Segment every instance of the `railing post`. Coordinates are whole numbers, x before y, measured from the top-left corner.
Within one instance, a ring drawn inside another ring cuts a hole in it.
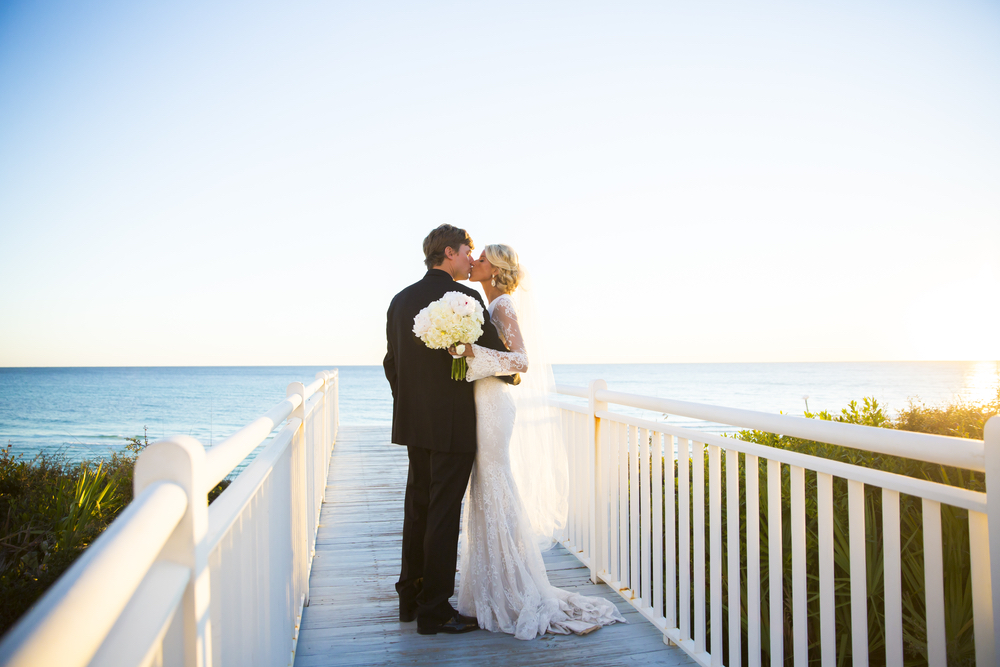
[[[323,450],[326,445],[329,431],[329,372],[321,371],[316,374],[316,378],[322,380],[321,388],[322,394],[319,417],[313,421],[319,431],[309,446],[307,463],[308,485],[310,490],[309,499],[309,508],[310,548],[309,552],[310,566],[315,553],[315,545],[319,524],[319,514],[323,498],[323,478],[325,474],[325,458]]]
[[[324,380],[320,390],[323,394],[321,415],[322,415],[321,421],[320,436],[316,439],[325,446],[327,441],[329,420],[328,419],[328,411],[329,407],[328,398],[329,380],[327,371],[321,371],[316,374],[315,378]]]
[[[588,408],[590,413],[589,428],[589,440],[590,444],[588,457],[590,502],[589,533],[590,578],[593,583],[598,583],[598,572],[607,565],[603,562],[608,543],[604,537],[607,527],[606,522],[599,518],[604,514],[598,511],[606,502],[605,494],[601,486],[601,453],[602,423],[595,413],[607,410],[608,406],[606,402],[596,401],[596,391],[607,389],[607,383],[603,380],[599,379],[591,381],[589,388]]]
[[[300,405],[289,415],[288,419],[298,419],[302,420],[304,425],[305,393],[305,385],[301,382],[292,382],[287,385],[286,392],[286,397],[289,397],[293,395],[298,395],[301,399]]]
[[[153,443],[142,452],[135,465],[133,482],[135,497],[155,482],[168,481],[180,486],[188,496],[187,510],[161,552],[161,559],[176,563],[191,570],[191,576],[180,604],[180,618],[183,629],[183,663],[189,667],[211,667],[212,661],[211,635],[212,631],[210,596],[211,592],[207,537],[208,521],[206,453],[202,445],[196,439],[181,435]]]
[[[287,417],[290,425],[294,420],[298,420],[295,434],[290,445],[292,449],[290,462],[291,470],[289,507],[292,520],[299,525],[291,530],[293,542],[291,550],[294,571],[297,575],[298,583],[302,592],[302,606],[309,606],[308,575],[308,567],[309,543],[305,502],[306,491],[305,484],[307,470],[306,461],[307,451],[305,433],[306,426],[305,421],[305,385],[299,381],[287,384],[286,396],[299,395],[301,404]],[[301,447],[299,457],[294,456],[296,447]],[[295,544],[296,537],[301,540],[301,544]],[[295,466],[298,458],[299,464]]]
[[[333,401],[334,399],[333,416],[332,439],[335,444],[339,431],[339,369],[334,369],[333,374]],[[330,451],[328,448],[327,452],[329,456]],[[329,447],[329,442],[327,446]]]
[[[332,386],[331,375],[328,371],[317,372],[317,378],[323,378],[323,394],[322,405],[321,434],[315,446],[317,451],[311,453],[312,459],[318,467],[322,468],[322,472],[316,471],[312,472],[318,486],[315,494],[317,501],[321,501],[324,495],[323,482],[327,471],[325,465],[327,461],[326,451],[329,446],[331,433],[330,418],[332,410],[332,400],[330,396],[330,391]],[[318,515],[316,518],[318,526]]]
[[[984,433],[985,474],[987,498],[987,516],[989,539],[989,561],[993,618],[993,635],[994,647],[1000,636],[1000,415],[989,418],[985,426]]]

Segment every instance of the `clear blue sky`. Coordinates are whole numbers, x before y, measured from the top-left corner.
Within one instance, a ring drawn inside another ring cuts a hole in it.
[[[423,275],[420,240],[441,221],[467,227],[478,245],[499,241],[516,247],[544,287],[558,362],[1000,359],[1000,6],[994,2],[726,3],[265,3],[6,2],[0,5],[0,365],[323,364],[379,363],[384,351],[384,311],[393,293]]]

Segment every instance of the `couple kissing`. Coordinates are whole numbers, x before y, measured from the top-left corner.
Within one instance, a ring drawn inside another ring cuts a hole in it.
[[[531,311],[514,296],[526,277],[515,251],[504,244],[489,245],[474,259],[472,239],[464,229],[442,224],[428,234],[423,243],[425,276],[393,297],[387,313],[387,351],[383,364],[393,395],[392,442],[407,447],[409,466],[405,492],[401,570],[397,586],[400,622],[416,621],[418,634],[463,633],[481,628],[529,640],[546,633],[585,634],[608,624],[624,621],[613,603],[600,597],[587,597],[550,586],[541,554],[564,524],[566,512],[566,457],[557,416],[547,402],[552,370],[542,357]],[[463,524],[458,610],[448,600],[454,595],[460,528]],[[488,300],[488,308],[476,290],[457,281],[479,282]]]

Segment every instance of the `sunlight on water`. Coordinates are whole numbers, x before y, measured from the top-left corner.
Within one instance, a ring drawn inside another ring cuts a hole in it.
[[[982,361],[970,366],[965,375],[963,387],[959,395],[963,400],[971,402],[985,402],[997,398],[1000,391],[1000,361]]]

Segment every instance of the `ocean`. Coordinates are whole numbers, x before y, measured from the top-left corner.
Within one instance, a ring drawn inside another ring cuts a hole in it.
[[[188,434],[210,447],[280,402],[290,381],[310,382],[321,367],[0,368],[0,445],[31,458],[40,451],[61,452],[72,459],[101,458],[124,446],[124,437],[142,436],[146,427],[150,441],[172,434]],[[850,402],[871,395],[893,412],[905,407],[912,398],[933,406],[957,400],[985,400],[995,396],[1000,382],[1000,362],[878,362],[646,364],[560,365],[553,368],[558,384],[585,386],[593,379],[605,379],[612,390],[769,412],[801,415],[805,408],[838,412]],[[341,425],[391,424],[391,396],[381,366],[342,366],[340,370]],[[711,432],[735,431],[719,425],[690,422],[670,416],[671,422]],[[613,406],[614,410],[661,421],[665,416]]]

